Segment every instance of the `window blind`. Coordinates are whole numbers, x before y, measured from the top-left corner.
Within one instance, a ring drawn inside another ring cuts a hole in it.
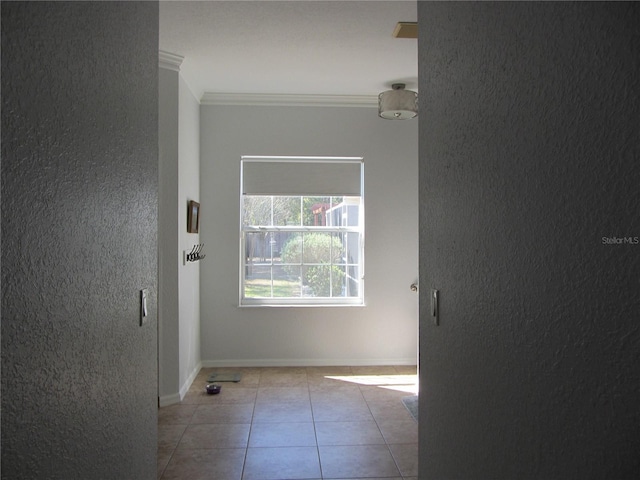
[[[336,196],[362,196],[362,158],[357,157],[339,158],[295,157],[276,158],[254,157],[242,157],[242,191],[244,195],[272,195],[279,196],[294,195],[317,196],[329,195]]]

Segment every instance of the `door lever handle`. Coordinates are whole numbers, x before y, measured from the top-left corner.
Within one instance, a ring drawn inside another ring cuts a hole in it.
[[[432,314],[434,324],[437,326],[439,325],[439,291],[435,289],[432,289],[431,294],[431,316]]]

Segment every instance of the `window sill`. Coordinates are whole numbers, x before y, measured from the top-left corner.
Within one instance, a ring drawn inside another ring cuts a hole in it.
[[[265,303],[261,302],[249,303],[239,303],[237,308],[254,308],[258,307],[277,308],[285,308],[296,307],[309,308],[307,307],[316,308],[354,307],[365,307],[366,305],[363,301],[358,302],[332,303],[311,303],[307,302],[303,303]]]

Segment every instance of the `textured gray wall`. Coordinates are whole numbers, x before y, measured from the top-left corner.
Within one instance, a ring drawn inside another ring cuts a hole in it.
[[[420,479],[613,479],[638,478],[640,470],[640,284],[640,200],[640,3],[441,3],[419,2],[420,122],[420,228],[421,372]],[[432,326],[428,311],[430,287],[441,290],[440,327]],[[601,237],[632,237],[630,243],[607,245]]]
[[[156,293],[157,283],[158,87],[158,4],[153,2],[2,3],[2,479],[156,479],[157,351]],[[139,289],[149,288],[151,324],[139,327]]]

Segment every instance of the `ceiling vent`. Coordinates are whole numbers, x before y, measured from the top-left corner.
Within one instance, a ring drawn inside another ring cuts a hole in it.
[[[398,22],[394,30],[393,35],[396,38],[401,38],[418,39],[418,26],[417,22]]]

